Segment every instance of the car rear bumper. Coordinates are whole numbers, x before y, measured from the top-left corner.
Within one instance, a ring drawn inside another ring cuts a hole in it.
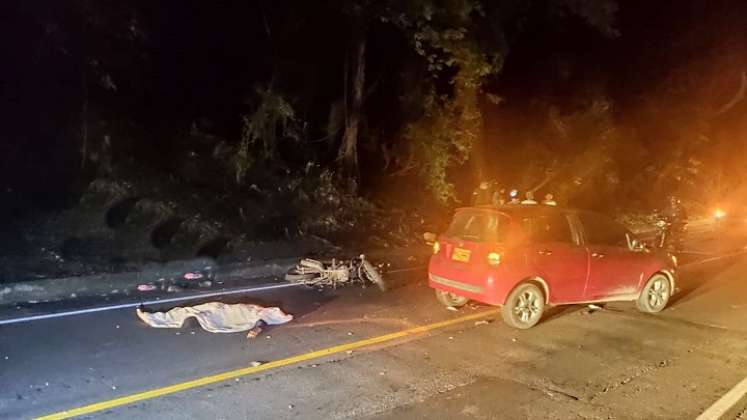
[[[444,277],[429,273],[429,281],[441,287],[445,287],[449,288],[463,292],[474,294],[483,294],[484,290],[484,287],[476,285],[461,282],[454,280],[448,279]]]
[[[442,262],[434,257],[429,266],[429,287],[442,290],[480,302],[493,305],[502,305],[510,289],[509,283],[501,280],[501,269],[490,269],[482,271],[469,270],[455,268],[452,264]]]

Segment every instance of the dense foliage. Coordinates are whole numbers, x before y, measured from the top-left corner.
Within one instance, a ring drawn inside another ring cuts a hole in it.
[[[2,152],[18,165],[4,170],[29,172],[29,178],[6,176],[5,190],[35,190],[46,188],[45,174],[55,174],[56,190],[67,191],[125,159],[136,159],[172,172],[174,166],[209,154],[220,157],[229,179],[215,178],[215,187],[248,191],[263,170],[305,175],[310,164],[336,174],[335,182],[354,185],[348,192],[370,195],[406,186],[413,202],[462,202],[479,180],[496,179],[505,187],[555,192],[562,202],[599,207],[615,202],[636,207],[653,207],[664,192],[690,197],[738,190],[745,175],[743,125],[745,72],[744,7],[727,2],[702,14],[703,1],[684,8],[674,1],[652,7],[609,0],[369,0],[314,2],[229,2],[220,6],[198,0],[177,3],[74,0],[46,6],[35,2],[18,3],[15,26],[28,42],[14,47],[4,105],[25,114],[11,123]],[[652,40],[645,31],[674,15],[686,25],[673,25]]]

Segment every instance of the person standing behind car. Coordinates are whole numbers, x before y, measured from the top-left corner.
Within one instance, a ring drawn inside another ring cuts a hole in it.
[[[499,189],[493,193],[492,201],[492,205],[495,206],[502,206],[506,204],[506,192],[505,188],[501,188]]]
[[[509,204],[519,204],[520,202],[519,198],[518,197],[518,190],[514,189],[512,189],[509,194],[510,197]]]
[[[677,236],[674,239],[680,242],[682,241],[687,223],[687,213],[679,199],[674,196],[670,196],[670,203],[667,216],[671,224],[671,229],[673,234]]]
[[[520,203],[523,205],[535,205],[539,203],[534,199],[534,195],[532,191],[528,191],[525,195],[525,199]]]
[[[550,193],[549,193],[547,194],[546,194],[544,199],[542,202],[543,205],[553,206],[557,206],[557,202],[554,199],[554,195]]]
[[[490,188],[490,183],[486,181],[482,181],[478,187],[473,193],[471,201],[473,206],[490,205],[492,201],[492,192]]]

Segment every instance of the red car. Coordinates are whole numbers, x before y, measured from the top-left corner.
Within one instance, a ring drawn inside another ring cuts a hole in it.
[[[663,310],[675,288],[675,258],[650,252],[627,229],[605,216],[596,213],[541,205],[514,205],[501,207],[470,207],[457,210],[449,229],[436,240],[429,266],[429,286],[435,289],[438,300],[448,306],[458,307],[466,304],[470,299],[493,305],[501,305],[503,319],[512,327],[524,329],[534,326],[541,318],[546,306],[616,301],[635,301],[641,311],[653,313]]]

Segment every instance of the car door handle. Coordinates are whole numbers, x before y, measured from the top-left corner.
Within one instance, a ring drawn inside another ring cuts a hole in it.
[[[550,250],[539,250],[537,254],[545,256],[552,255],[552,251]]]
[[[601,253],[594,252],[590,255],[594,258],[600,259],[605,257],[605,254]]]

